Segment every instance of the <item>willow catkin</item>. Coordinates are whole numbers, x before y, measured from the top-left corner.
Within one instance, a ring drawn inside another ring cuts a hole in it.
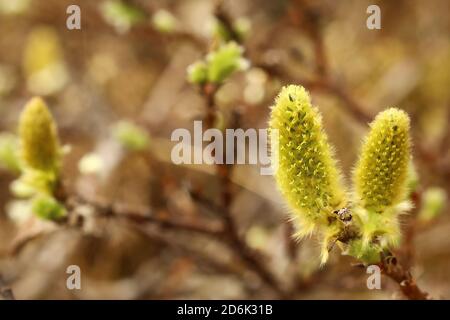
[[[304,87],[290,85],[283,88],[276,99],[275,105],[272,109],[270,123],[270,131],[277,130],[279,139],[277,148],[272,149],[272,154],[277,160],[278,165],[275,169],[275,179],[280,190],[291,210],[293,220],[297,223],[298,236],[303,236],[318,230],[322,243],[322,261],[326,260],[328,253],[327,246],[329,241],[338,235],[342,228],[342,224],[337,220],[334,211],[339,210],[347,204],[345,189],[341,182],[340,174],[326,135],[322,128],[321,116],[316,108],[311,105],[310,98]]]
[[[30,100],[26,105],[20,116],[19,125],[20,147],[20,152],[22,160],[25,166],[31,169],[50,172],[57,172],[59,167],[60,157],[60,150],[56,126],[52,116],[49,111],[47,106],[41,98],[37,97]]]
[[[363,145],[360,157],[354,173],[354,181],[355,195],[364,208],[378,212],[382,212],[387,208],[397,204],[404,200],[407,191],[409,163],[410,159],[409,117],[404,111],[394,108],[390,108],[378,114],[374,121],[371,124],[371,129],[368,136]]]

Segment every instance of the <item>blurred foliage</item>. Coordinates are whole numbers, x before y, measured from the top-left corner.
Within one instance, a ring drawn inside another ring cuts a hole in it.
[[[26,47],[24,52],[23,65],[24,71],[27,78],[27,84],[30,92],[39,95],[50,95],[56,93],[66,85],[69,78],[63,57],[63,51],[58,36],[54,30],[48,27],[38,27],[31,31],[26,41]]]
[[[55,220],[60,218],[66,215],[66,211],[64,207],[57,201],[53,197],[47,196],[38,196],[32,200],[32,205],[31,209],[34,214],[41,218],[51,220]]]
[[[123,33],[127,31],[134,25],[145,20],[146,16],[143,11],[124,1],[120,0],[111,0],[102,2],[102,13],[105,20],[110,24],[115,27],[118,32]]]
[[[420,220],[425,221],[430,221],[436,218],[440,214],[441,214],[444,208],[447,199],[447,195],[443,189],[434,187],[435,188],[429,188],[424,192],[423,196],[422,205],[418,215]]]
[[[0,241],[0,272],[11,285],[17,298],[65,299],[232,298],[263,299],[280,297],[239,255],[238,251],[212,237],[196,231],[163,227],[142,221],[158,219],[197,226],[206,221],[214,231],[224,216],[213,205],[222,203],[222,176],[208,165],[174,166],[170,159],[172,131],[178,128],[192,129],[193,121],[203,119],[212,100],[216,105],[215,126],[225,129],[238,118],[241,128],[266,128],[273,99],[282,86],[292,83],[305,86],[311,93],[312,104],[320,107],[323,123],[346,181],[350,178],[368,122],[380,111],[393,106],[404,110],[410,115],[415,174],[410,176],[411,196],[416,206],[401,224],[406,243],[400,243],[400,251],[415,251],[412,260],[414,278],[434,297],[450,297],[450,254],[449,175],[450,58],[448,0],[377,1],[382,10],[382,30],[368,30],[365,26],[369,1],[279,1],[259,0],[223,1],[220,13],[214,0],[0,0]],[[332,250],[326,268],[319,269],[317,237],[292,245],[284,206],[272,177],[259,176],[257,166],[235,166],[230,178],[233,185],[229,207],[241,238],[264,258],[264,266],[273,272],[282,289],[289,290],[300,277],[301,287],[291,298],[398,299],[396,283],[383,279],[382,290],[366,290],[367,273],[348,267],[355,259],[340,256],[338,250]],[[23,170],[17,126],[25,102],[36,94],[44,97],[56,122],[61,145],[71,145],[71,151],[63,157],[57,178],[43,171]],[[81,291],[65,290],[66,266],[77,263],[87,280]],[[67,6],[75,4],[81,7],[81,30],[66,30]],[[353,108],[360,108],[368,119],[356,117]],[[207,198],[206,204],[197,201],[192,192]],[[406,227],[414,220],[412,241]],[[78,198],[90,200],[73,206]],[[134,214],[129,222],[126,213],[131,210]]]
[[[32,0],[0,0],[0,13],[9,14],[13,15],[22,13],[26,11],[30,5],[31,1]]]
[[[6,169],[17,173],[21,171],[20,159],[18,154],[19,146],[19,141],[18,137],[12,134],[8,133],[2,133],[0,136],[0,165]]]
[[[126,148],[132,150],[143,150],[148,148],[150,139],[148,133],[142,128],[128,121],[121,121],[113,126],[112,131],[113,135],[117,140],[120,143]]]
[[[85,174],[94,174],[99,173],[102,167],[103,163],[103,162],[101,158],[98,154],[94,153],[88,153],[83,156],[80,160],[78,166],[80,173]]]
[[[169,11],[163,10],[158,10],[158,11],[154,13],[152,17],[152,21],[153,25],[158,31],[166,33],[170,33],[176,30],[177,26],[177,20]]]

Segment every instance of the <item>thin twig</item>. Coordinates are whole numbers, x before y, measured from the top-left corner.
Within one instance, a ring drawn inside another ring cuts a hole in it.
[[[224,229],[222,225],[216,223],[187,221],[171,219],[154,216],[151,211],[145,208],[132,207],[125,204],[111,204],[98,198],[90,198],[79,195],[75,200],[76,203],[81,204],[86,204],[94,207],[97,211],[97,212],[111,217],[124,219],[133,223],[142,224],[148,223],[157,225],[162,228],[175,229],[194,232],[217,237],[223,235]]]
[[[420,289],[411,274],[408,268],[404,268],[397,260],[396,258],[391,256],[387,257],[383,257],[382,261],[379,265],[383,273],[384,274],[396,282],[399,286],[402,292],[408,299],[413,300],[426,300],[430,298],[428,294]]]

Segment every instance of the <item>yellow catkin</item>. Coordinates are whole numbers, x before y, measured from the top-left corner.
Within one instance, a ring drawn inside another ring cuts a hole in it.
[[[401,235],[399,219],[399,215],[409,210],[412,206],[407,199],[411,177],[411,169],[409,127],[410,123],[408,115],[404,111],[394,108],[390,108],[378,114],[374,121],[370,124],[371,129],[362,147],[361,154],[356,166],[353,177],[354,187],[354,223],[360,232],[359,239],[355,239],[350,242],[348,248],[348,253],[367,263],[377,262],[380,257],[380,253],[399,244]]]
[[[409,118],[405,112],[395,108],[391,108],[380,113],[371,124],[371,129],[369,134],[363,145],[360,158],[356,166],[354,174],[354,185],[357,201],[361,203],[364,208],[378,212],[382,212],[387,208],[397,204],[404,200],[407,192],[407,182],[410,157]]]
[[[270,130],[278,130],[278,148],[272,148],[272,154],[277,163],[275,170],[275,179],[280,190],[291,210],[293,220],[297,223],[298,236],[304,236],[314,231],[318,231],[322,244],[322,256],[324,261],[328,255],[327,246],[330,241],[338,235],[342,228],[342,224],[336,219],[336,214],[332,212],[342,208],[347,205],[346,192],[341,180],[341,176],[334,159],[332,149],[322,128],[321,116],[316,108],[312,106],[309,95],[302,86],[289,85],[283,88],[277,98],[271,113]]]
[[[50,172],[57,172],[59,167],[60,157],[60,150],[56,126],[45,102],[40,98],[37,97],[30,100],[26,105],[20,117],[19,124],[20,148],[21,157],[25,166],[31,169]]]

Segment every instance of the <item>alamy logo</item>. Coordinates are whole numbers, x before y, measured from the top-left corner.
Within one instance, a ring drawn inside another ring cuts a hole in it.
[[[224,134],[221,130],[214,128],[207,129],[203,132],[202,121],[194,121],[194,126],[193,139],[190,131],[184,128],[180,128],[173,131],[171,137],[171,141],[178,142],[172,149],[171,155],[171,159],[174,164],[243,164],[260,165],[260,175],[272,175],[277,166],[278,162],[275,156],[279,153],[275,152],[273,157],[270,157],[269,144],[274,151],[278,146],[278,131],[273,129],[270,133],[270,137],[267,129],[226,129]],[[205,147],[204,143],[208,143]]]
[[[66,13],[71,15],[67,17],[66,23],[67,29],[72,30],[80,30],[81,28],[81,10],[79,6],[77,5],[71,5],[67,7]]]
[[[71,265],[67,267],[66,272],[69,275],[66,281],[66,285],[67,289],[72,290],[76,289],[79,290],[81,289],[81,271],[79,266],[75,265]]]
[[[367,13],[371,15],[366,19],[366,25],[369,30],[380,29],[381,29],[381,10],[379,6],[377,5],[371,5],[367,7]]]
[[[367,288],[371,290],[376,289],[380,290],[381,288],[381,271],[379,266],[375,265],[369,265],[367,268],[367,274],[371,274],[368,278],[366,283],[367,287]]]

